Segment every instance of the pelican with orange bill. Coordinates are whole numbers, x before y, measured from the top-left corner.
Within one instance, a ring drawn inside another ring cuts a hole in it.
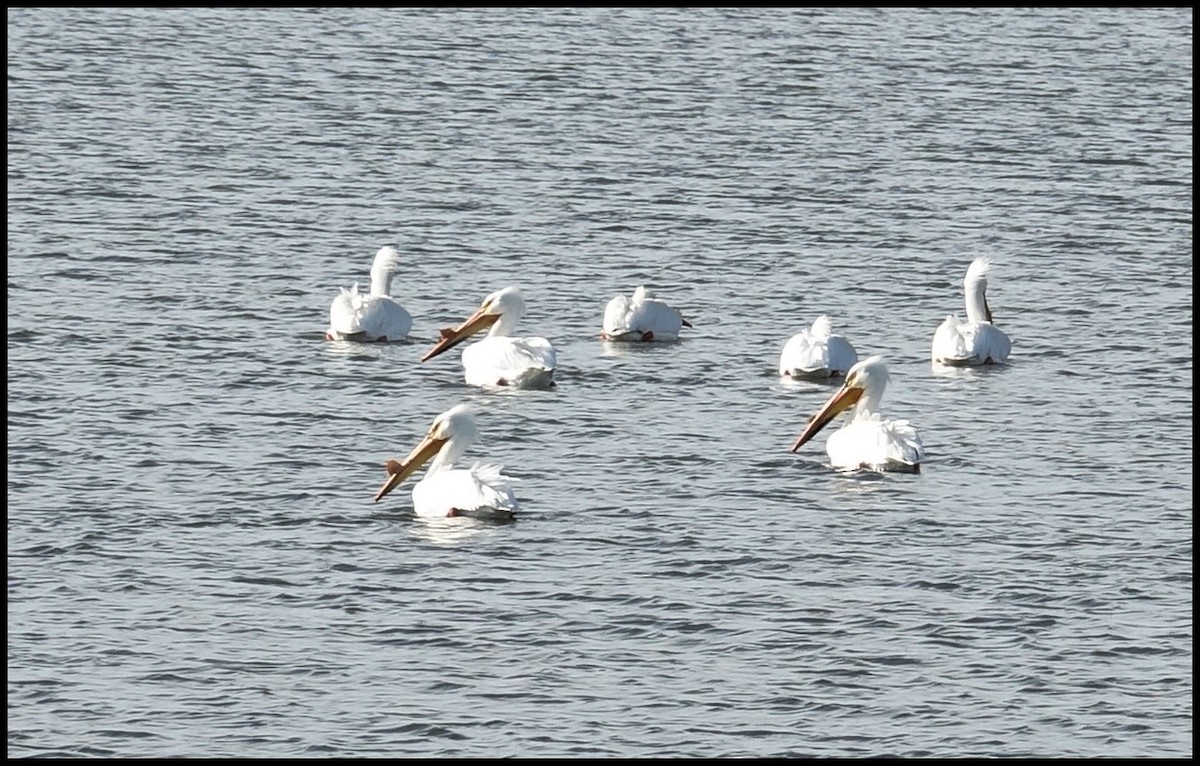
[[[455,463],[479,435],[474,412],[466,405],[458,405],[436,417],[424,437],[402,461],[389,460],[384,463],[389,476],[374,496],[374,502],[378,502],[428,462],[429,467],[421,480],[412,489],[413,508],[417,516],[427,518],[441,518],[457,516],[472,516],[512,518],[519,505],[511,486],[512,478],[502,474],[502,466],[476,463],[469,468],[455,467]]]
[[[479,386],[509,386],[519,388],[548,388],[556,385],[553,378],[557,363],[556,350],[547,339],[540,337],[515,337],[511,334],[526,311],[526,303],[519,288],[512,286],[489,294],[477,309],[456,327],[441,329],[439,341],[421,357],[421,363],[432,359],[479,333],[488,330],[487,336],[464,349],[462,359],[466,384]]]
[[[827,439],[826,449],[833,467],[845,471],[864,469],[876,471],[917,472],[925,454],[922,441],[908,421],[882,418],[877,409],[889,379],[888,371],[881,356],[875,355],[855,364],[847,373],[844,383],[810,418],[790,449],[796,452],[841,413],[848,411],[847,421]]]

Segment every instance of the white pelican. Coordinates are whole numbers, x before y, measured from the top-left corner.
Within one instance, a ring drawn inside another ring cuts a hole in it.
[[[428,461],[432,460],[423,478],[413,486],[412,495],[414,511],[419,517],[436,518],[467,515],[512,518],[519,505],[510,485],[515,479],[502,475],[502,466],[476,463],[469,468],[454,467],[454,464],[478,435],[475,418],[469,407],[462,403],[436,417],[425,436],[403,461],[388,460],[385,464],[389,477],[373,497],[376,503]]]
[[[805,330],[792,336],[786,343],[780,356],[779,371],[781,376],[802,379],[819,379],[844,376],[858,360],[857,351],[843,336],[833,333],[831,322],[827,316],[821,315],[814,321],[810,330]]]
[[[682,326],[693,327],[679,311],[660,300],[655,299],[652,292],[640,285],[634,292],[631,299],[621,295],[614,296],[607,304],[604,312],[601,338],[610,341],[676,341]]]
[[[520,290],[514,285],[488,295],[477,310],[456,327],[441,330],[441,340],[421,358],[422,362],[437,356],[486,328],[491,327],[487,337],[467,347],[462,354],[466,382],[470,385],[487,386],[493,385],[523,388],[547,388],[555,385],[553,378],[557,363],[556,351],[549,341],[541,337],[514,337],[510,335],[518,321],[525,314],[526,305]]]
[[[936,363],[957,366],[970,366],[1005,362],[1011,350],[1011,342],[1007,335],[993,324],[993,317],[986,301],[987,273],[991,263],[983,257],[973,260],[968,269],[964,281],[966,312],[966,321],[960,323],[956,315],[948,315],[935,332],[932,344],[932,360]]]
[[[876,471],[918,472],[924,449],[920,438],[908,421],[883,419],[877,410],[888,380],[888,372],[881,356],[873,355],[851,367],[843,384],[807,422],[804,429],[791,448],[794,453],[831,421],[837,414],[853,405],[848,419],[841,428],[828,437],[827,450],[832,466],[841,470],[853,470],[864,468]]]
[[[325,334],[326,340],[366,341],[402,341],[412,328],[412,318],[408,311],[390,296],[391,281],[399,269],[400,255],[394,247],[384,246],[377,251],[370,273],[371,280],[369,293],[364,295],[359,292],[357,281],[350,289],[340,288],[330,307],[330,325]]]

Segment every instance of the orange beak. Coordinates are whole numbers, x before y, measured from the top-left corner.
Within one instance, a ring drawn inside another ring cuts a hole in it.
[[[403,461],[388,460],[385,464],[389,477],[374,496],[374,503],[378,501],[389,493],[405,479],[436,455],[447,439],[442,438],[436,438],[428,434],[412,451]]]
[[[860,399],[863,393],[863,388],[851,387],[843,385],[814,415],[810,417],[804,429],[792,446],[790,452],[795,452],[812,438],[840,413],[850,407]]]
[[[455,328],[441,330],[441,337],[437,344],[424,354],[419,361],[423,362],[437,356],[452,348],[467,339],[472,335],[490,327],[500,318],[500,314],[487,314],[482,306]]]

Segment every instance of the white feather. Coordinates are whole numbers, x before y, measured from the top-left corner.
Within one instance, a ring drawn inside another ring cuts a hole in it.
[[[808,379],[815,379],[844,376],[858,360],[858,355],[854,347],[842,336],[833,332],[831,320],[825,315],[821,315],[813,323],[812,328],[793,335],[785,344],[779,359],[779,375],[788,377]]]
[[[934,363],[952,366],[973,366],[987,364],[997,364],[1006,362],[1011,352],[1011,341],[1005,332],[996,327],[986,298],[987,278],[992,263],[984,257],[978,257],[972,261],[963,280],[965,305],[967,316],[965,321],[960,321],[955,314],[948,315],[935,330],[931,347],[931,358]]]
[[[630,299],[620,295],[613,297],[606,305],[602,321],[602,337],[607,340],[620,342],[639,341],[676,341],[685,322],[680,311],[655,298],[653,292],[644,286],[638,286]]]
[[[386,245],[377,252],[371,270],[371,284],[369,293],[363,296],[356,281],[349,290],[339,287],[339,295],[334,298],[330,306],[329,321],[326,337],[331,340],[344,340],[368,342],[383,341],[398,341],[406,338],[412,327],[412,318],[408,311],[389,295],[393,276],[399,267],[399,255],[395,248]]]

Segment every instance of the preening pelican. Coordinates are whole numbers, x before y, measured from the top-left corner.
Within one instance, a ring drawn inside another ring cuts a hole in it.
[[[923,456],[923,445],[917,433],[907,421],[882,418],[877,410],[888,380],[888,372],[881,356],[873,355],[851,367],[843,384],[809,420],[791,448],[794,453],[844,410],[853,406],[847,421],[827,439],[827,450],[832,466],[841,470],[854,470],[862,468],[878,471],[918,472]]]
[[[640,285],[629,299],[623,295],[617,295],[608,302],[604,312],[601,337],[605,340],[621,342],[630,341],[670,341],[677,340],[682,326],[692,327],[679,311],[660,300],[655,299],[652,292]]]
[[[412,495],[414,511],[419,517],[434,518],[468,515],[511,518],[518,509],[518,502],[510,486],[514,479],[503,475],[501,466],[477,463],[469,468],[454,467],[455,463],[478,435],[475,418],[469,407],[465,404],[456,406],[436,417],[425,436],[403,461],[388,460],[385,464],[389,477],[373,497],[376,503],[428,461],[432,460],[423,478],[413,486]]]
[[[370,273],[371,280],[369,293],[364,295],[359,292],[357,281],[350,289],[340,288],[330,307],[330,325],[325,334],[327,340],[361,341],[366,342],[403,340],[411,330],[412,318],[408,311],[390,296],[391,281],[399,269],[400,255],[394,247],[384,246],[377,251]]]
[[[857,351],[843,336],[833,333],[831,322],[827,316],[821,315],[814,321],[810,330],[805,330],[792,336],[786,343],[780,356],[779,369],[780,376],[802,379],[820,379],[843,376],[858,360]]]
[[[986,299],[987,273],[991,263],[983,257],[972,260],[963,282],[966,308],[966,322],[959,322],[955,314],[948,315],[935,332],[932,344],[932,360],[936,363],[957,366],[970,366],[1005,362],[1011,350],[1011,342],[1007,335],[993,324],[993,318]]]
[[[467,347],[462,354],[466,382],[470,385],[487,386],[496,385],[523,388],[545,388],[555,385],[553,378],[556,367],[556,351],[549,341],[541,337],[512,337],[511,333],[526,310],[526,304],[518,287],[508,287],[488,295],[477,310],[456,327],[441,330],[441,340],[421,358],[423,362],[435,357],[462,342],[472,335],[490,327],[487,337]]]

